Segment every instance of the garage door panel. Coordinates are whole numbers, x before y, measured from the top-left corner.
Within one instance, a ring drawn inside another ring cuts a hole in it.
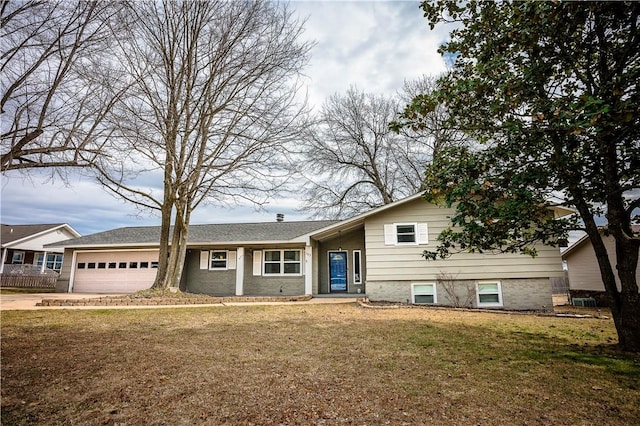
[[[75,268],[73,292],[80,293],[131,293],[150,288],[156,277],[157,270],[158,250],[153,251],[138,251],[94,252],[78,253]]]

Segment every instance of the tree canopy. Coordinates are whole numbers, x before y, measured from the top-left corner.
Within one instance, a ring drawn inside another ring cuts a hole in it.
[[[59,171],[63,175],[62,168],[91,166],[95,158],[101,154],[107,132],[101,125],[105,116],[122,93],[122,88],[116,88],[112,77],[104,72],[103,64],[107,60],[114,33],[118,33],[117,22],[114,18],[116,7],[108,2],[64,1],[29,1],[3,1],[0,10],[2,34],[2,52],[0,64],[2,96],[0,102],[0,171],[17,170],[25,171],[36,168],[46,168]]]
[[[216,1],[166,1],[123,2],[121,20],[127,24],[117,43],[114,71],[126,75],[132,80],[130,88],[108,115],[108,125],[112,133],[108,149],[95,165],[99,181],[114,193],[144,209],[157,210],[161,217],[160,255],[155,288],[165,288],[179,284],[185,257],[189,223],[193,210],[203,203],[231,203],[237,198],[258,202],[276,189],[279,152],[296,139],[306,111],[304,103],[298,100],[299,74],[307,62],[311,43],[301,41],[302,25],[285,5],[259,1],[247,3]]]
[[[480,144],[477,148],[454,148],[441,151],[432,165],[427,168],[425,199],[457,207],[452,226],[440,235],[438,250],[425,253],[428,258],[446,257],[460,250],[483,251],[518,251],[535,256],[535,243],[558,245],[571,229],[581,228],[587,232],[594,248],[622,347],[640,352],[640,300],[636,278],[640,240],[632,228],[640,202],[640,34],[638,30],[640,2],[525,2],[440,1],[422,3],[422,9],[431,27],[445,23],[455,23],[449,41],[441,46],[440,53],[455,58],[453,69],[438,81],[438,87],[433,93],[416,96],[401,117],[400,124],[410,127],[421,127],[421,118],[443,103],[450,113],[449,125],[466,133]],[[607,219],[607,232],[616,239],[617,266],[611,264],[596,221],[598,215]],[[579,220],[554,218],[548,210],[558,198],[576,209]],[[616,275],[621,283],[621,290],[616,289]]]
[[[417,93],[429,93],[435,83],[433,78],[423,77],[416,80],[406,81],[403,90],[396,96],[378,95],[362,91],[353,86],[344,94],[334,94],[326,100],[313,125],[309,127],[300,145],[300,158],[296,161],[306,182],[303,193],[304,201],[303,209],[318,217],[346,218],[420,192],[422,185],[424,169],[438,150],[450,145],[463,145],[465,141],[460,134],[443,126],[446,111],[441,107],[427,114],[423,119],[421,129],[392,129],[389,125],[401,110],[402,103]]]

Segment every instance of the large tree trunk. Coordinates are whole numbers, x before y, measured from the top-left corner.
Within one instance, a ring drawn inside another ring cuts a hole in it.
[[[160,234],[158,268],[155,280],[151,288],[163,290],[168,287],[167,276],[169,268],[171,226],[173,209],[175,201],[174,190],[173,184],[171,179],[173,171],[173,163],[169,156],[167,156],[164,173],[164,197],[161,208],[161,229]]]
[[[172,203],[165,199],[162,206],[161,215],[160,245],[159,250],[158,267],[155,280],[152,286],[153,289],[158,289],[162,290],[167,288],[167,284],[166,279],[169,268],[169,263],[171,227]]]
[[[639,254],[639,241],[631,238],[630,227],[620,219],[620,210],[615,206],[619,203],[610,202],[608,216],[609,222],[608,231],[615,239],[617,263],[616,267],[618,278],[621,284],[621,290],[617,288],[614,270],[600,231],[593,218],[589,206],[577,196],[576,206],[584,221],[586,230],[593,247],[601,274],[602,281],[604,286],[618,336],[620,346],[624,351],[640,352],[640,299],[636,277],[636,272]]]

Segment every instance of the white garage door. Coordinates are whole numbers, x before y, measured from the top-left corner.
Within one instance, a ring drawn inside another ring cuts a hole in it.
[[[154,281],[157,272],[158,250],[150,251],[127,251],[93,252],[78,253],[76,259],[72,292],[77,293],[131,293],[150,288]]]

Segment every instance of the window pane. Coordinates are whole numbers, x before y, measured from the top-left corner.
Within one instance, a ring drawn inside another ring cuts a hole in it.
[[[280,251],[266,251],[264,252],[265,256],[265,261],[280,261]]]
[[[94,262],[90,262],[87,264],[87,268],[90,269],[95,269],[96,265],[96,263]]]
[[[226,260],[227,258],[227,252],[225,251],[214,251],[213,253],[212,251],[211,259],[214,260]]]
[[[407,233],[414,234],[415,232],[415,230],[414,225],[398,225],[397,228],[397,234],[409,234]]]
[[[106,267],[106,263],[104,262],[99,262],[98,265],[98,269],[105,269]]]
[[[284,273],[287,274],[299,274],[300,272],[300,263],[285,263],[284,266]]]
[[[415,303],[434,303],[434,296],[432,295],[415,295]]]
[[[415,285],[414,288],[414,294],[433,294],[433,285],[429,284],[425,284],[427,285]]]
[[[158,268],[158,263],[157,261],[153,261],[152,263],[151,261],[151,268]]]
[[[118,267],[121,269],[125,269],[127,267],[127,263],[125,262],[120,262]]]
[[[129,268],[134,269],[136,269],[138,267],[138,263],[136,262],[130,262],[129,264]]]
[[[108,268],[111,269],[115,269],[116,267],[116,262],[111,262],[108,264]]]
[[[149,262],[140,262],[140,268],[148,268],[149,266]]]
[[[227,251],[212,251],[211,254],[210,269],[227,269]]]
[[[284,260],[287,261],[300,261],[300,251],[296,250],[294,251],[284,251]]]
[[[279,274],[280,272],[280,263],[265,263],[264,267],[265,269],[265,274]]]
[[[85,263],[78,263],[77,268],[78,269],[85,269]]]
[[[488,284],[478,284],[478,289],[479,293],[490,293],[488,294],[494,293],[498,293],[498,284],[496,283],[492,283]]]
[[[498,294],[480,294],[479,297],[479,302],[482,303],[499,303],[499,298]]]

